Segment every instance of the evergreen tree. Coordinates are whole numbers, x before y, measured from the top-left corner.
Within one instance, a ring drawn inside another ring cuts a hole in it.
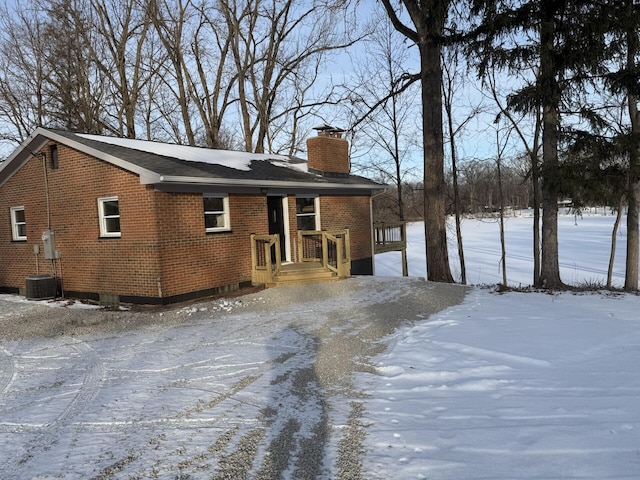
[[[624,199],[627,203],[627,244],[625,290],[632,291],[638,290],[638,257],[639,239],[638,224],[640,193],[640,115],[638,109],[640,90],[640,69],[638,65],[640,54],[640,6],[633,0],[611,1],[597,2],[591,11],[593,22],[584,24],[586,29],[597,29],[598,35],[593,36],[599,43],[592,43],[588,57],[599,60],[593,69],[593,76],[588,79],[591,94],[584,97],[581,113],[589,120],[587,129],[570,132],[571,163],[577,165],[575,174],[563,169],[578,187],[575,199],[586,198],[595,199],[613,206],[617,205]]]
[[[603,48],[607,57],[612,59],[607,65],[611,67],[605,75],[606,84],[612,93],[624,96],[628,111],[629,125],[624,134],[616,137],[616,142],[628,161],[628,170],[626,190],[627,204],[627,240],[625,290],[638,291],[639,234],[640,172],[640,111],[639,107],[640,97],[640,5],[634,0],[605,1],[600,17],[607,22],[609,34]]]
[[[559,288],[563,286],[559,272],[557,222],[558,209],[557,204],[561,186],[560,177],[559,147],[563,131],[561,117],[563,113],[573,112],[572,102],[577,92],[582,92],[586,82],[602,63],[601,51],[598,47],[602,44],[604,33],[603,24],[597,21],[597,8],[588,0],[531,0],[527,1],[491,0],[473,0],[473,11],[479,15],[479,25],[471,32],[474,39],[471,50],[477,55],[480,75],[484,75],[494,68],[518,71],[524,62],[538,61],[537,76],[521,89],[513,93],[509,99],[509,106],[517,111],[534,113],[540,107],[543,115],[542,138],[542,261],[538,285],[550,288]]]

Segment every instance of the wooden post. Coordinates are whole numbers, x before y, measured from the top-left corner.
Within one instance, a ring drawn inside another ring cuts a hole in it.
[[[265,254],[266,272],[267,281],[270,282],[272,281],[272,271],[271,248],[271,243],[269,242],[264,244]]]
[[[408,267],[407,254],[406,249],[407,245],[406,238],[407,240],[406,227],[406,223],[403,222],[401,226],[401,235],[402,247],[401,251],[402,261],[402,275],[406,278],[408,275]]]
[[[328,264],[328,242],[326,234],[326,232],[322,232],[322,264],[324,268],[327,268]]]

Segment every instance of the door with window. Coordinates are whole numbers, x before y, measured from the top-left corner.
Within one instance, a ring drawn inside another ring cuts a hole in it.
[[[271,235],[278,234],[280,237],[280,253],[282,261],[286,261],[286,236],[283,205],[283,197],[277,196],[267,196],[269,233]],[[275,251],[272,251],[273,258],[275,258]]]

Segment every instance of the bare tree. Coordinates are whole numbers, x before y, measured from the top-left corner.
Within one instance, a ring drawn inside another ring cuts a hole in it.
[[[506,254],[505,232],[504,225],[505,222],[504,215],[505,206],[504,201],[503,185],[502,168],[503,155],[509,138],[509,131],[504,137],[504,142],[501,146],[500,133],[500,129],[496,128],[496,144],[497,154],[496,159],[497,179],[499,198],[499,219],[500,233],[501,255],[502,283],[503,287],[507,288],[507,277]]]
[[[46,3],[47,17],[44,22],[44,38],[45,42],[44,61],[50,65],[48,77],[44,83],[49,97],[48,109],[49,123],[59,127],[93,133],[102,133],[106,123],[103,105],[107,90],[105,78],[98,69],[94,57],[87,54],[85,39],[96,43],[95,32],[91,27],[93,13],[87,0],[53,0]]]
[[[357,128],[352,127],[353,145],[358,145],[361,152],[366,150],[366,154],[360,153],[366,161],[357,163],[356,167],[378,179],[393,185],[395,193],[394,212],[398,220],[405,221],[405,211],[403,190],[405,182],[416,173],[412,163],[411,155],[416,146],[413,138],[420,133],[420,125],[416,125],[413,121],[420,113],[415,111],[417,90],[411,88],[397,94],[397,89],[406,75],[403,69],[410,53],[403,47],[401,39],[386,17],[379,15],[373,19],[378,28],[367,40],[363,55],[357,61],[360,68],[358,72],[358,86],[350,94],[350,108],[356,119],[352,124],[358,124]]]
[[[69,15],[73,11],[83,11],[86,5],[80,0],[58,0],[47,2],[36,0],[14,5],[13,11],[5,7],[1,13],[3,27],[0,68],[0,116],[9,127],[3,138],[21,142],[36,126],[46,124],[50,126],[98,133],[102,131],[104,124],[104,114],[100,106],[105,94],[105,83],[97,71],[95,63],[87,56],[81,31],[90,28],[90,12],[81,16]]]
[[[420,78],[422,87],[424,163],[424,211],[427,266],[427,275],[429,280],[453,283],[449,263],[446,230],[446,223],[443,122],[442,113],[442,69],[441,58],[445,25],[451,0],[402,0],[402,4],[413,24],[413,29],[401,21],[390,0],[382,0],[388,15],[396,29],[418,46],[420,57]]]
[[[10,141],[21,141],[38,125],[131,137],[139,136],[185,144],[224,148],[240,145],[247,150],[283,150],[293,155],[302,149],[308,119],[324,105],[335,100],[331,85],[317,89],[325,61],[331,54],[353,44],[361,37],[351,19],[351,2],[328,3],[308,0],[127,0],[26,0],[0,12],[3,27],[0,38],[0,116],[8,126],[4,136]]]
[[[49,74],[49,66],[45,61],[44,54],[45,44],[42,18],[46,13],[36,0],[21,1],[11,12],[5,4],[0,11],[0,110],[1,140],[8,141],[11,145],[23,142],[35,127],[45,122],[47,100],[45,90],[45,81]]]
[[[112,120],[106,128],[119,137],[136,138],[136,126],[141,94],[150,78],[153,68],[151,64],[153,60],[146,47],[147,38],[151,23],[146,3],[138,0],[91,0],[90,5],[93,13],[91,28],[80,29],[86,50],[96,65],[100,73],[108,82],[109,93],[104,106],[110,105],[113,109],[109,115]],[[80,24],[82,11],[72,10],[67,15],[75,17]]]
[[[606,288],[611,289],[612,285],[612,279],[615,256],[616,250],[617,240],[617,236],[621,219],[624,201],[624,196],[620,196],[618,204],[616,208],[616,218],[614,222],[614,226],[612,230],[611,237],[611,246],[609,262],[607,272]]]
[[[281,102],[287,91],[306,93],[317,79],[319,64],[328,53],[348,47],[357,41],[358,37],[338,33],[339,17],[346,7],[341,2],[331,5],[320,2],[285,0],[252,0],[241,4],[234,0],[219,0],[219,7],[232,37],[231,50],[238,77],[237,99],[243,130],[245,149],[249,151],[263,152],[266,145],[274,142],[270,135],[271,121],[293,112],[300,114],[300,104],[306,102],[299,96],[294,104]]]
[[[166,51],[170,67],[158,72],[163,78],[164,84],[173,95],[179,111],[180,124],[172,123],[169,114],[164,114],[171,124],[175,142],[196,145],[196,139],[191,112],[192,108],[188,91],[188,78],[189,72],[185,61],[186,39],[185,29],[190,25],[190,17],[193,13],[191,0],[170,2],[170,0],[151,0],[148,5],[149,13],[160,40]],[[167,113],[174,114],[173,110]]]
[[[533,187],[533,254],[534,262],[533,285],[540,286],[540,261],[541,257],[540,220],[540,205],[542,201],[540,185],[540,158],[542,123],[542,110],[540,104],[536,105],[535,112],[533,116],[533,128],[528,134],[525,129],[525,115],[519,115],[508,107],[497,87],[495,72],[490,72],[483,79],[489,87],[490,96],[498,109],[497,119],[503,118],[507,120],[522,143],[530,162],[529,176]],[[535,78],[535,70],[529,70]]]
[[[461,211],[458,166],[458,157],[457,138],[464,130],[468,123],[480,113],[481,107],[477,105],[463,108],[466,112],[464,116],[459,115],[460,108],[455,114],[456,100],[465,84],[463,77],[464,73],[459,62],[460,58],[458,50],[454,47],[443,53],[443,102],[446,119],[446,129],[448,140],[452,174],[453,196],[453,206],[455,218],[455,227],[461,274],[461,283],[466,285],[466,271],[461,224]]]

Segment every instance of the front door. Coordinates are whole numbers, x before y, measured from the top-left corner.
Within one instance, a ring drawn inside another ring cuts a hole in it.
[[[269,229],[269,235],[279,234],[280,238],[280,252],[282,261],[286,261],[285,229],[283,209],[283,198],[276,196],[268,196],[267,199],[268,207]],[[276,252],[272,252],[273,255]]]

